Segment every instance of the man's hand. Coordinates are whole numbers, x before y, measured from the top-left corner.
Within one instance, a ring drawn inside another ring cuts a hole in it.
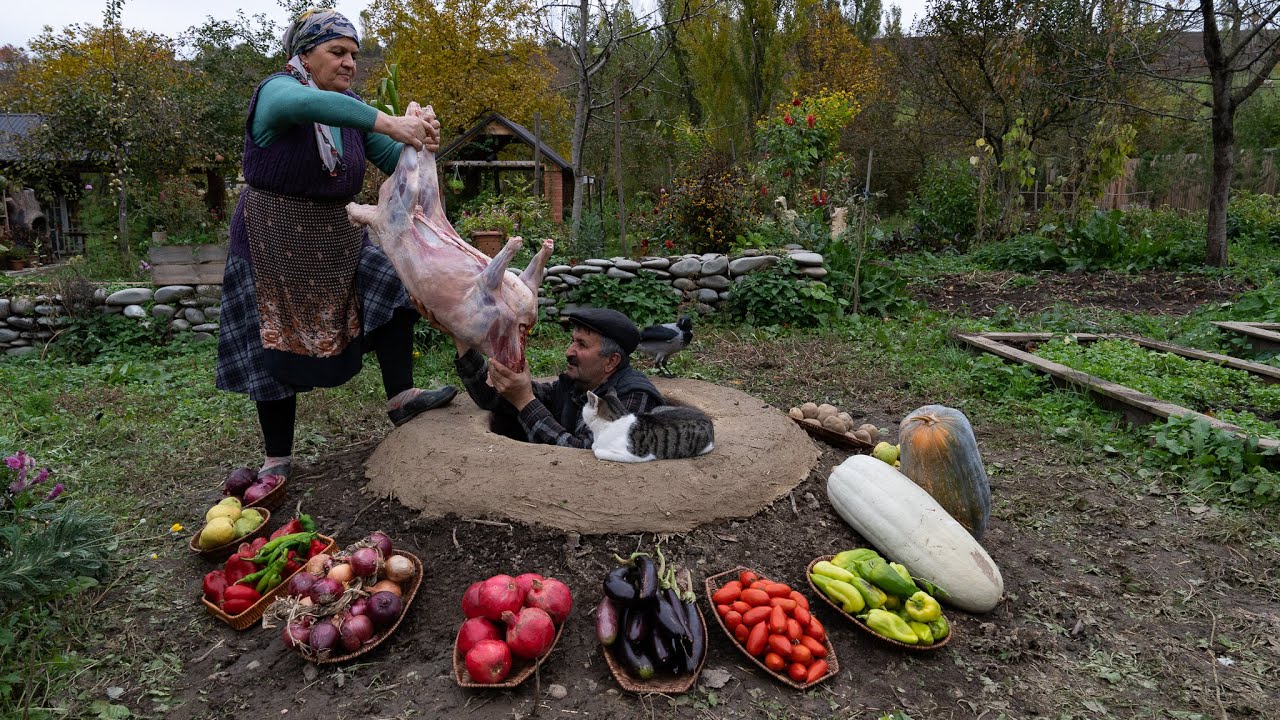
[[[500,395],[514,406],[517,411],[523,410],[526,405],[534,399],[531,376],[527,362],[522,372],[516,373],[495,359],[489,358],[488,384],[496,390]]]

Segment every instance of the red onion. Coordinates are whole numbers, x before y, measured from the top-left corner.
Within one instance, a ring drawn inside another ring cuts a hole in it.
[[[318,652],[331,650],[337,643],[339,639],[339,629],[330,622],[326,621],[317,623],[310,628],[308,643],[312,650]]]
[[[373,624],[367,615],[353,615],[344,619],[340,632],[343,645],[346,650],[353,651],[357,649],[371,638],[373,634]]]
[[[496,575],[483,582],[479,590],[478,606],[481,615],[491,620],[497,621],[501,619],[504,612],[515,612],[523,606],[523,596],[513,578],[507,575]]]
[[[555,628],[551,617],[544,611],[538,608],[526,607],[517,613],[503,612],[502,620],[507,623],[506,640],[514,656],[525,659],[535,659],[546,653],[555,642]]]
[[[553,578],[547,578],[540,581],[534,581],[532,587],[525,600],[527,606],[540,608],[548,613],[557,626],[563,623],[570,613],[573,602],[571,592],[565,584]]]
[[[355,576],[364,578],[376,576],[381,565],[377,549],[365,547],[367,548],[360,548],[350,555],[348,561]]]
[[[482,640],[502,640],[503,634],[495,624],[483,618],[476,617],[466,620],[460,628],[456,641],[456,646],[459,653],[465,656],[472,647]]]
[[[242,501],[244,505],[251,505],[259,501],[270,493],[273,489],[262,483],[256,483],[249,487],[244,493]]]
[[[295,622],[288,624],[282,634],[282,639],[286,647],[293,648],[298,644],[305,645],[309,644],[310,628],[305,624],[301,622]]]
[[[465,655],[465,662],[468,673],[475,682],[490,684],[500,682],[505,679],[511,670],[512,662],[512,655],[506,643],[499,640],[481,640]]]
[[[465,617],[469,618],[482,616],[479,605],[479,591],[484,581],[480,581],[472,584],[465,592],[462,601],[462,609]]]
[[[402,602],[399,596],[387,591],[381,591],[373,594],[369,597],[366,609],[365,616],[370,618],[373,622],[374,626],[380,629],[388,627],[398,619],[402,611]]]
[[[299,597],[308,595],[313,585],[317,582],[318,578],[315,576],[305,572],[301,572],[293,575],[288,584],[286,592],[291,596]]]
[[[535,573],[525,573],[513,578],[520,590],[522,601],[526,599],[529,591],[531,589],[533,581],[543,579],[542,575]]]
[[[230,473],[224,482],[223,491],[225,495],[239,497],[243,496],[245,492],[256,481],[256,473],[252,470],[248,468],[237,468]]]
[[[318,605],[325,605],[333,602],[339,598],[345,590],[342,584],[330,578],[321,578],[312,585],[308,593],[309,598]]]
[[[353,615],[365,615],[367,608],[367,598],[360,598],[356,600],[349,606],[348,611]]]
[[[381,531],[373,531],[366,539],[376,544],[383,558],[389,557],[392,553],[393,547],[392,541],[390,537]]]

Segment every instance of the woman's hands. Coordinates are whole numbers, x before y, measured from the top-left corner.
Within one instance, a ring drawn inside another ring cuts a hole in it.
[[[388,136],[399,142],[411,145],[420,151],[424,147],[431,152],[438,152],[440,145],[440,124],[431,106],[425,106],[418,115],[393,116],[379,111],[373,127],[374,131]]]

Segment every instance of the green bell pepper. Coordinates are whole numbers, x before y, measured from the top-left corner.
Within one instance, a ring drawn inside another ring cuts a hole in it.
[[[828,561],[820,561],[814,565],[814,573],[842,581],[847,583],[854,578],[853,574],[846,570]]]
[[[936,600],[923,591],[917,591],[906,601],[906,610],[912,619],[918,622],[927,623],[941,617],[941,607]]]
[[[855,564],[858,562],[881,556],[874,550],[869,548],[859,548],[841,552],[836,555],[831,562],[836,565],[850,572],[855,572]]]
[[[857,564],[858,574],[889,594],[904,597],[909,596],[920,589],[912,582],[905,579],[882,558],[873,558]]]
[[[865,606],[864,600],[860,593],[852,586],[847,583],[814,572],[810,577],[818,588],[828,597],[838,603],[845,612],[856,613],[862,610]]]
[[[867,614],[866,621],[867,626],[877,633],[887,638],[907,644],[918,644],[919,638],[907,623],[897,616],[890,612],[878,609],[873,609]]]
[[[918,638],[918,644],[926,645],[933,644],[934,640],[930,627],[927,624],[918,622],[908,622],[908,627],[915,633]]]
[[[877,587],[873,585],[864,578],[858,576],[854,576],[853,580],[848,583],[856,589],[861,595],[867,607],[875,609],[882,608],[884,605],[887,597],[885,593]]]
[[[949,634],[949,624],[944,615],[935,620],[927,623],[933,635],[935,642],[939,642],[945,639]]]

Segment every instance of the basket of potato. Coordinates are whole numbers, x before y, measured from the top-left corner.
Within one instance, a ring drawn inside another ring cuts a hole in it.
[[[790,408],[787,415],[813,436],[838,447],[851,448],[865,451],[874,447],[880,438],[880,429],[871,423],[856,424],[850,415],[829,404],[819,404],[807,402],[800,406]]]

